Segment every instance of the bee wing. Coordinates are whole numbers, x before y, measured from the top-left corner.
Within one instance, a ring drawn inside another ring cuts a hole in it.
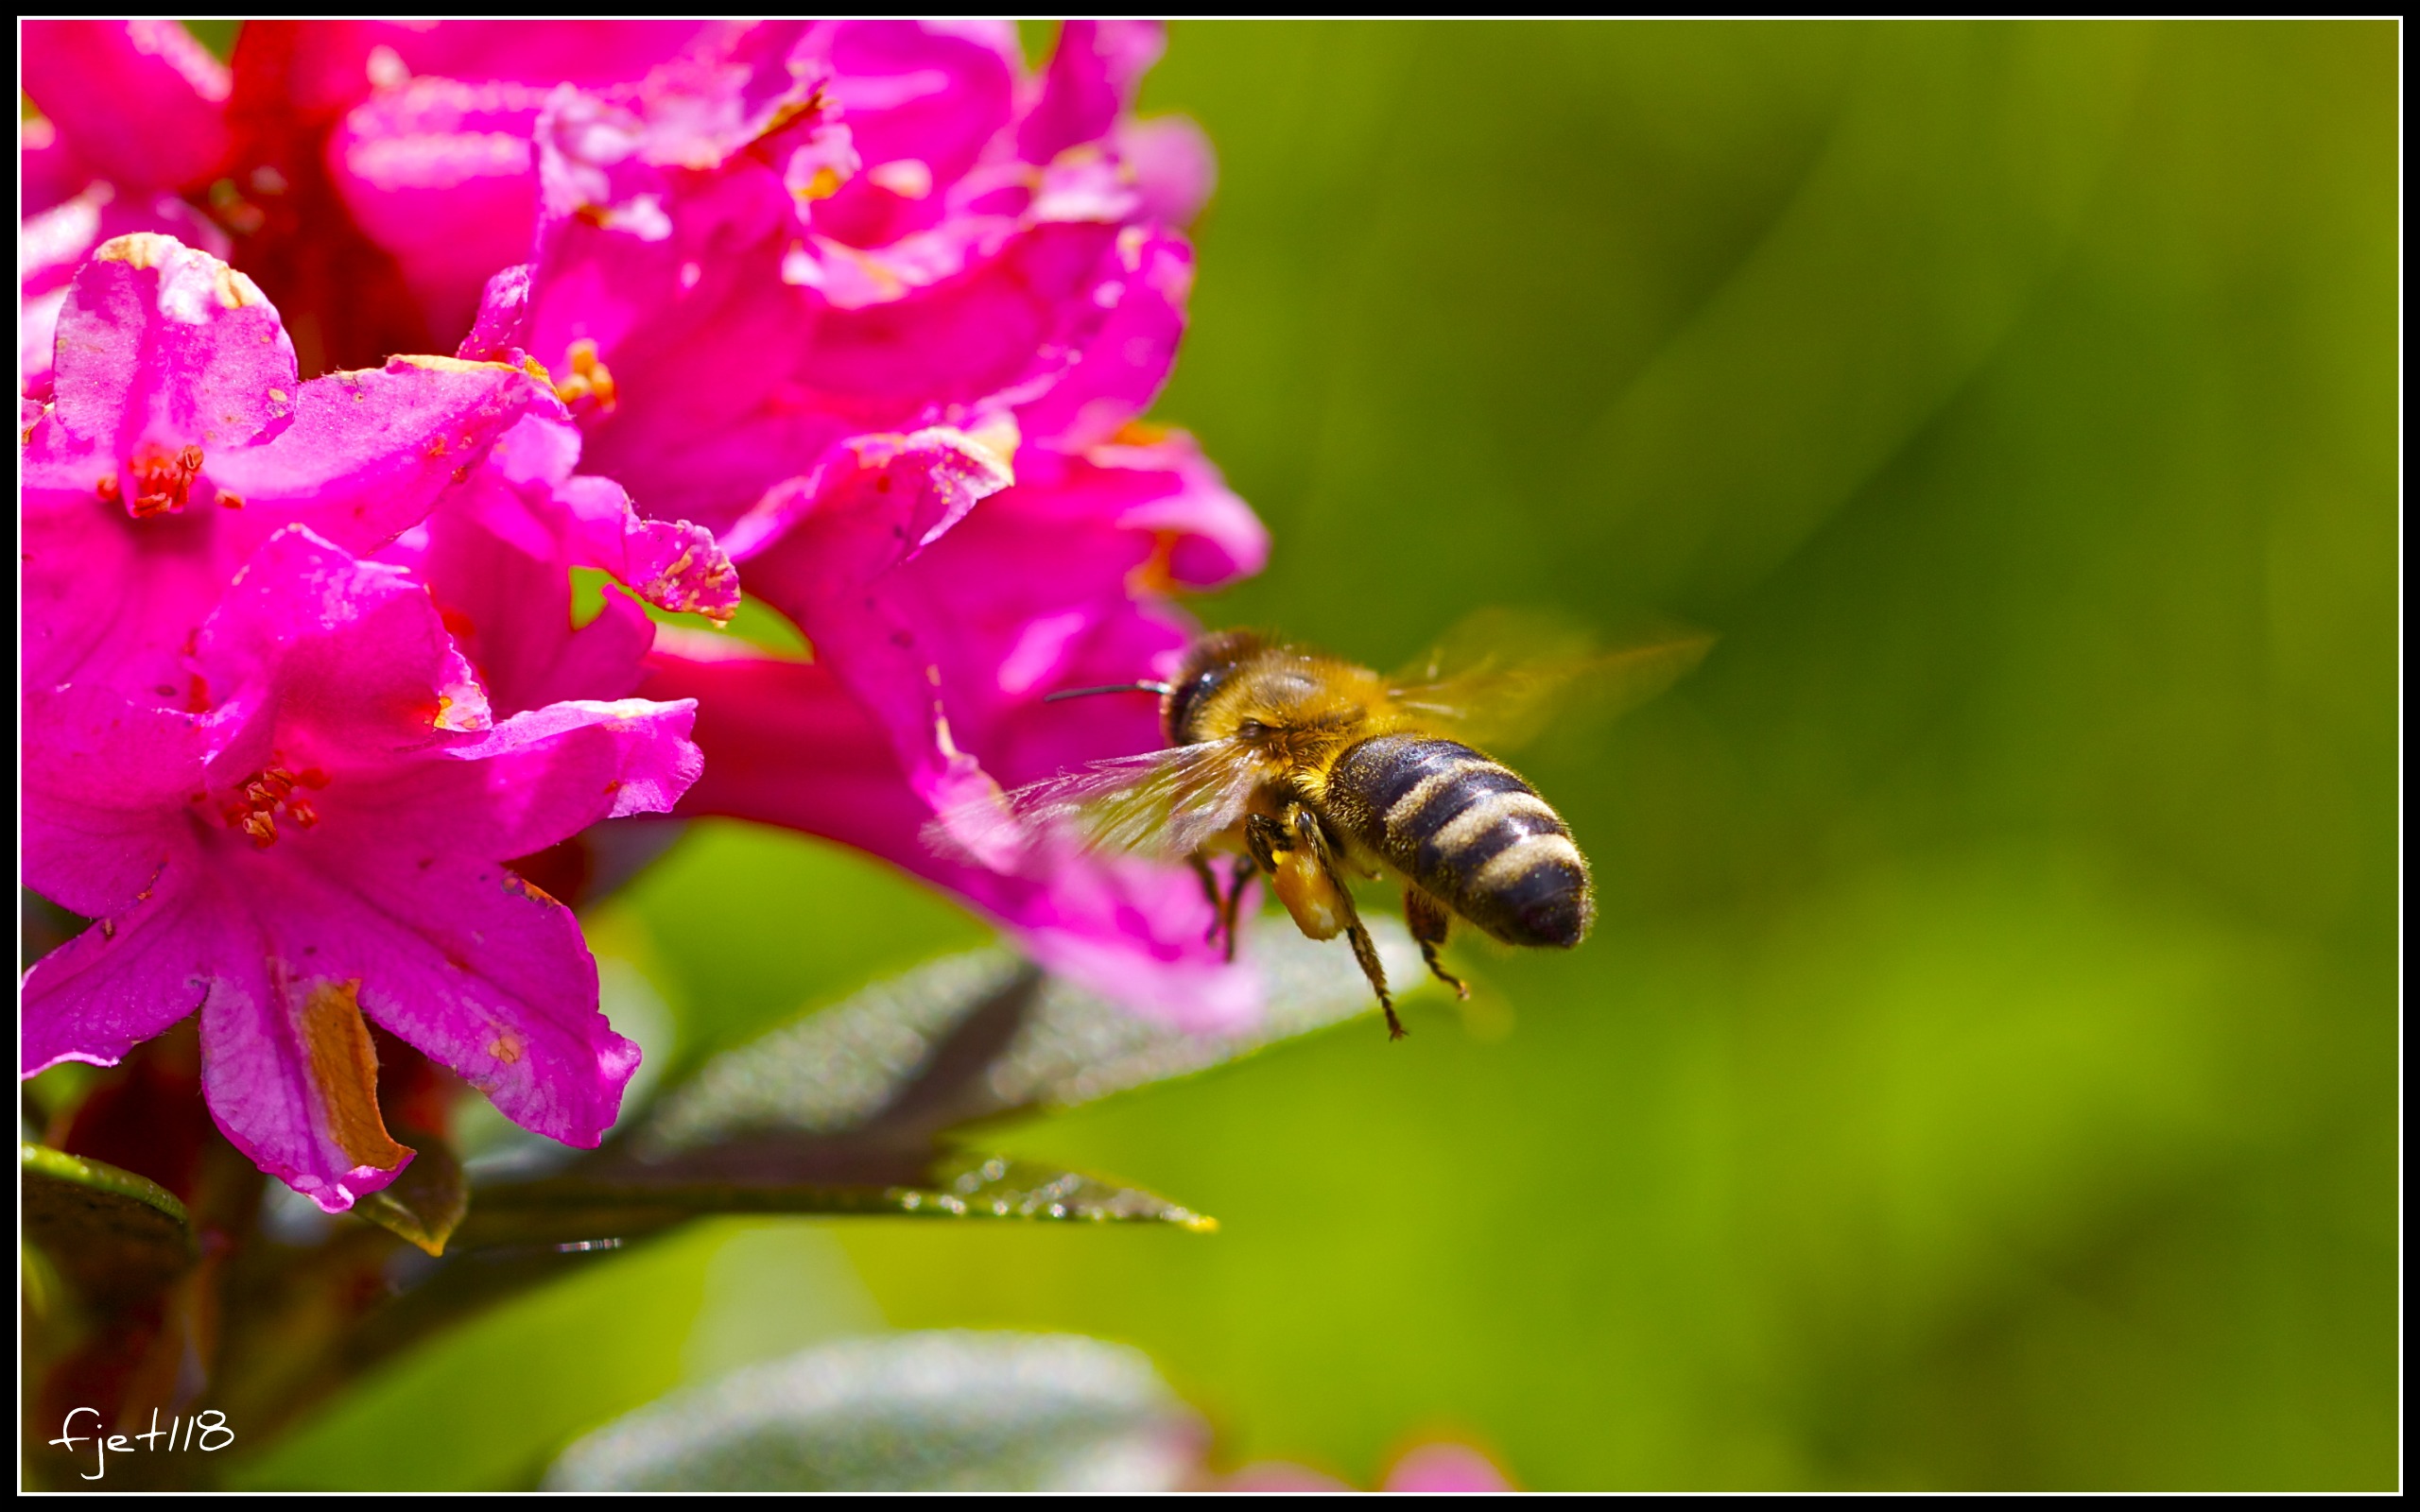
[[[1010,837],[1021,847],[1048,833],[1070,833],[1089,849],[1129,851],[1181,860],[1241,818],[1259,776],[1255,754],[1247,743],[1231,738],[1103,761],[950,812],[926,829],[928,841],[946,850]]]
[[[1390,692],[1397,707],[1447,733],[1499,753],[1534,738],[1555,717],[1576,711],[1609,716],[1649,701],[1693,667],[1713,644],[1713,636],[1684,628],[1664,629],[1611,649],[1596,648],[1585,635],[1551,622],[1492,610],[1465,619],[1435,650],[1392,679]]]

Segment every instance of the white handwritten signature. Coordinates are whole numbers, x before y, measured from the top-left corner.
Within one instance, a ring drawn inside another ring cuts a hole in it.
[[[95,1470],[80,1478],[96,1481],[104,1476],[109,1452],[131,1452],[139,1443],[145,1452],[161,1450],[216,1452],[230,1446],[235,1438],[221,1411],[211,1409],[187,1417],[178,1414],[164,1430],[160,1425],[158,1408],[153,1410],[150,1429],[144,1433],[103,1435],[98,1432],[101,1417],[96,1409],[82,1406],[70,1411],[62,1424],[62,1435],[47,1442],[75,1453],[78,1446],[90,1442],[95,1449]],[[90,1414],[95,1432],[86,1436],[74,1432],[78,1418]]]

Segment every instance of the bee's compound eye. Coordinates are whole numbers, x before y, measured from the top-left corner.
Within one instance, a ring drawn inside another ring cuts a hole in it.
[[[1248,740],[1257,740],[1266,736],[1269,732],[1269,727],[1257,719],[1246,719],[1239,724],[1236,730],[1237,735]]]

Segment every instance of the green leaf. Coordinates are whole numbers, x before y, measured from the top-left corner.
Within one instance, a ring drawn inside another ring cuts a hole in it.
[[[397,1139],[415,1148],[415,1158],[389,1186],[360,1200],[353,1210],[364,1218],[398,1235],[432,1256],[443,1255],[445,1245],[469,1211],[469,1187],[461,1163],[443,1138],[421,1131],[397,1130]]]
[[[147,1178],[117,1167],[41,1145],[21,1143],[21,1194],[26,1236],[41,1247],[82,1295],[98,1306],[116,1305],[145,1297],[164,1287],[192,1263],[198,1253],[186,1211],[180,1199]]]
[[[1253,1028],[1225,1036],[1185,1034],[1030,967],[1004,949],[945,956],[710,1060],[651,1111],[632,1142],[641,1157],[656,1160],[775,1129],[821,1134],[887,1125],[930,1133],[1027,1108],[1069,1107],[1150,1083],[1192,1074],[1375,1010],[1374,999],[1348,952],[1270,924],[1253,938],[1249,957],[1264,975],[1268,1006]],[[1416,948],[1398,922],[1378,915],[1368,919],[1392,980],[1409,991],[1427,980]]]
[[[1256,939],[1252,958],[1269,984],[1269,1008],[1252,1031],[1228,1036],[1187,1036],[1045,973],[1004,949],[942,957],[713,1059],[648,1113],[633,1134],[551,1178],[487,1186],[461,1242],[475,1246],[557,1245],[629,1239],[712,1211],[1028,1218],[1048,1221],[1162,1222],[1208,1232],[1216,1221],[1156,1194],[1087,1175],[957,1151],[944,1139],[951,1129],[1038,1107],[1063,1107],[1169,1076],[1186,1074],[1372,1010],[1373,998],[1350,954],[1272,929]],[[1396,977],[1413,981],[1419,956],[1399,924],[1372,921]]]
[[[252,1406],[262,1421],[293,1410],[428,1333],[556,1277],[589,1257],[716,1213],[864,1215],[1172,1225],[1201,1233],[1216,1220],[1151,1192],[1064,1168],[965,1152],[946,1141],[951,1129],[1026,1108],[1063,1106],[1205,1067],[1372,1010],[1372,999],[1350,955],[1271,928],[1253,950],[1270,986],[1268,1013],[1249,1035],[1186,1037],[1052,978],[999,949],[942,958],[707,1062],[700,1074],[640,1119],[636,1131],[537,1179],[482,1181],[466,1214],[461,1172],[439,1141],[416,1139],[421,1154],[392,1187],[357,1206],[361,1215],[442,1259],[362,1319],[338,1348]],[[1400,982],[1417,980],[1418,954],[1396,923],[1372,920],[1390,970]],[[338,1280],[356,1267],[351,1250],[327,1257]]]
[[[824,1490],[1158,1491],[1180,1486],[1196,1462],[1201,1435],[1196,1422],[1136,1350],[1072,1336],[927,1332],[843,1341],[732,1374],[707,1385],[668,1396],[573,1443],[551,1469],[544,1486],[555,1490]]]
[[[1374,995],[1342,941],[1319,942],[1303,936],[1282,919],[1270,919],[1247,940],[1247,957],[1262,973],[1266,994],[1265,1010],[1252,1026],[1230,1034],[1187,1034],[1055,978],[1048,983],[1028,1021],[986,1073],[985,1084],[997,1112],[1074,1107],[1130,1090],[1210,1070],[1276,1044],[1378,1013]],[[1401,921],[1384,914],[1363,915],[1397,999],[1439,989]],[[1386,1036],[1373,1022],[1370,1032],[1381,1045]]]
[[[568,1177],[506,1186],[482,1194],[478,1211],[459,1237],[463,1246],[613,1245],[712,1213],[862,1215],[1172,1224],[1200,1233],[1216,1230],[1216,1221],[1144,1190],[1048,1165],[958,1152],[939,1158],[909,1180],[887,1184],[703,1177],[675,1162],[637,1178]],[[827,1151],[804,1144],[788,1155],[778,1145],[751,1147],[767,1170],[828,1168]]]

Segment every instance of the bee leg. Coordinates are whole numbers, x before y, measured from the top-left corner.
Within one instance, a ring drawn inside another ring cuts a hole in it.
[[[1247,816],[1245,841],[1252,861],[1263,871],[1273,875],[1277,868],[1277,854],[1293,849],[1284,825],[1269,816],[1256,814]]]
[[[1356,919],[1348,928],[1348,936],[1357,962],[1378,996],[1389,1028],[1390,1040],[1399,1040],[1406,1037],[1408,1032],[1396,1013],[1386,985],[1384,971],[1374,942],[1366,928]]]
[[[1432,974],[1454,989],[1461,999],[1467,1001],[1470,995],[1468,988],[1461,980],[1445,971],[1439,958],[1438,949],[1445,943],[1453,916],[1445,907],[1417,886],[1407,886],[1405,894],[1406,919],[1413,938],[1420,944],[1424,957]]]
[[[1228,922],[1228,916],[1222,908],[1219,881],[1208,858],[1197,850],[1187,858],[1190,866],[1201,885],[1213,915],[1212,922],[1205,936],[1205,943],[1217,943],[1219,938],[1221,926]],[[1233,948],[1231,932],[1228,946],[1229,958],[1232,959]]]
[[[1316,858],[1334,891],[1346,922],[1346,932],[1357,961],[1377,995],[1388,1024],[1391,1040],[1405,1038],[1408,1032],[1394,1010],[1384,970],[1372,937],[1360,920],[1336,857],[1316,816],[1308,809],[1296,806],[1290,812],[1291,829],[1300,845]]]
[[[1226,960],[1234,961],[1236,940],[1236,924],[1241,898],[1253,873],[1252,866],[1247,859],[1238,858],[1233,863],[1231,883],[1220,911],[1220,921],[1225,933],[1226,946]]]

